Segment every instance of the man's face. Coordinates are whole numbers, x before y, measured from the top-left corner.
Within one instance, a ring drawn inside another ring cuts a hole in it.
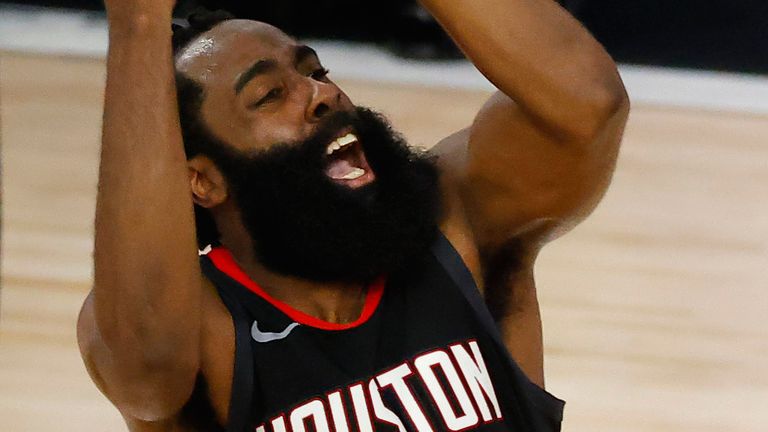
[[[204,93],[201,116],[212,143],[210,156],[226,179],[230,196],[235,200],[241,221],[251,236],[255,255],[263,265],[278,273],[325,281],[365,281],[407,265],[410,259],[425,249],[434,237],[439,207],[437,171],[430,158],[410,150],[402,138],[391,130],[385,119],[372,111],[357,107],[325,75],[325,71],[313,51],[296,43],[274,27],[250,21],[230,21],[216,27],[191,44],[177,59],[177,69],[202,85]]]
[[[231,20],[220,24],[191,43],[177,58],[177,69],[203,86],[205,96],[201,109],[201,118],[213,135],[240,151],[251,154],[267,150],[277,144],[301,142],[315,135],[323,120],[338,112],[351,113],[354,109],[352,102],[329,78],[314,50],[293,40],[278,29],[264,23],[244,20]],[[369,168],[361,146],[355,144],[354,130],[340,129],[330,137],[328,151],[333,151],[333,159],[338,163],[328,164],[327,175],[339,183],[352,188],[363,186],[373,181],[375,176]]]

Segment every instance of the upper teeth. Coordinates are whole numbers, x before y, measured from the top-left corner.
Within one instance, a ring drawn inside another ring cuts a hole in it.
[[[349,133],[339,138],[338,138],[329,144],[326,151],[326,154],[329,155],[342,148],[357,141],[357,137],[352,133]]]

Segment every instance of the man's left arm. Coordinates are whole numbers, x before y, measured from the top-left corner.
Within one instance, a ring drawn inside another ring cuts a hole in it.
[[[447,222],[442,227],[461,254],[471,258],[474,252],[461,249],[477,248],[477,266],[471,269],[485,285],[485,295],[497,313],[508,347],[530,379],[543,387],[543,361],[539,312],[533,278],[533,263],[541,246],[572,228],[594,209],[610,182],[629,108],[627,96],[615,64],[603,48],[571,15],[552,0],[421,0],[422,4],[431,12],[475,65],[499,90],[482,108],[471,127],[447,138],[432,150],[439,155],[448,188],[449,206]],[[469,229],[452,229],[465,224]],[[458,207],[461,218],[454,217]]]

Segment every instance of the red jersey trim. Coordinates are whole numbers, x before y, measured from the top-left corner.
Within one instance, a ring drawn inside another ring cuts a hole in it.
[[[221,246],[213,248],[206,254],[211,260],[215,267],[268,302],[295,321],[301,324],[325,330],[344,330],[357,327],[367,322],[376,310],[382,297],[385,284],[385,277],[380,277],[369,286],[362,312],[358,319],[351,323],[341,324],[324,321],[300,311],[283,302],[271,296],[265,291],[243,271],[226,248]]]

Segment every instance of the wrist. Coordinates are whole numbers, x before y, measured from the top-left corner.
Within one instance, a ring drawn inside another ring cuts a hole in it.
[[[110,37],[119,36],[135,37],[145,35],[160,34],[171,33],[172,16],[170,12],[166,14],[144,11],[138,13],[122,14],[108,14],[108,21]]]
[[[148,32],[152,32],[158,29],[170,29],[172,21],[172,9],[155,6],[157,7],[111,8],[107,8],[107,16],[110,33],[115,32],[119,33],[138,34]]]

